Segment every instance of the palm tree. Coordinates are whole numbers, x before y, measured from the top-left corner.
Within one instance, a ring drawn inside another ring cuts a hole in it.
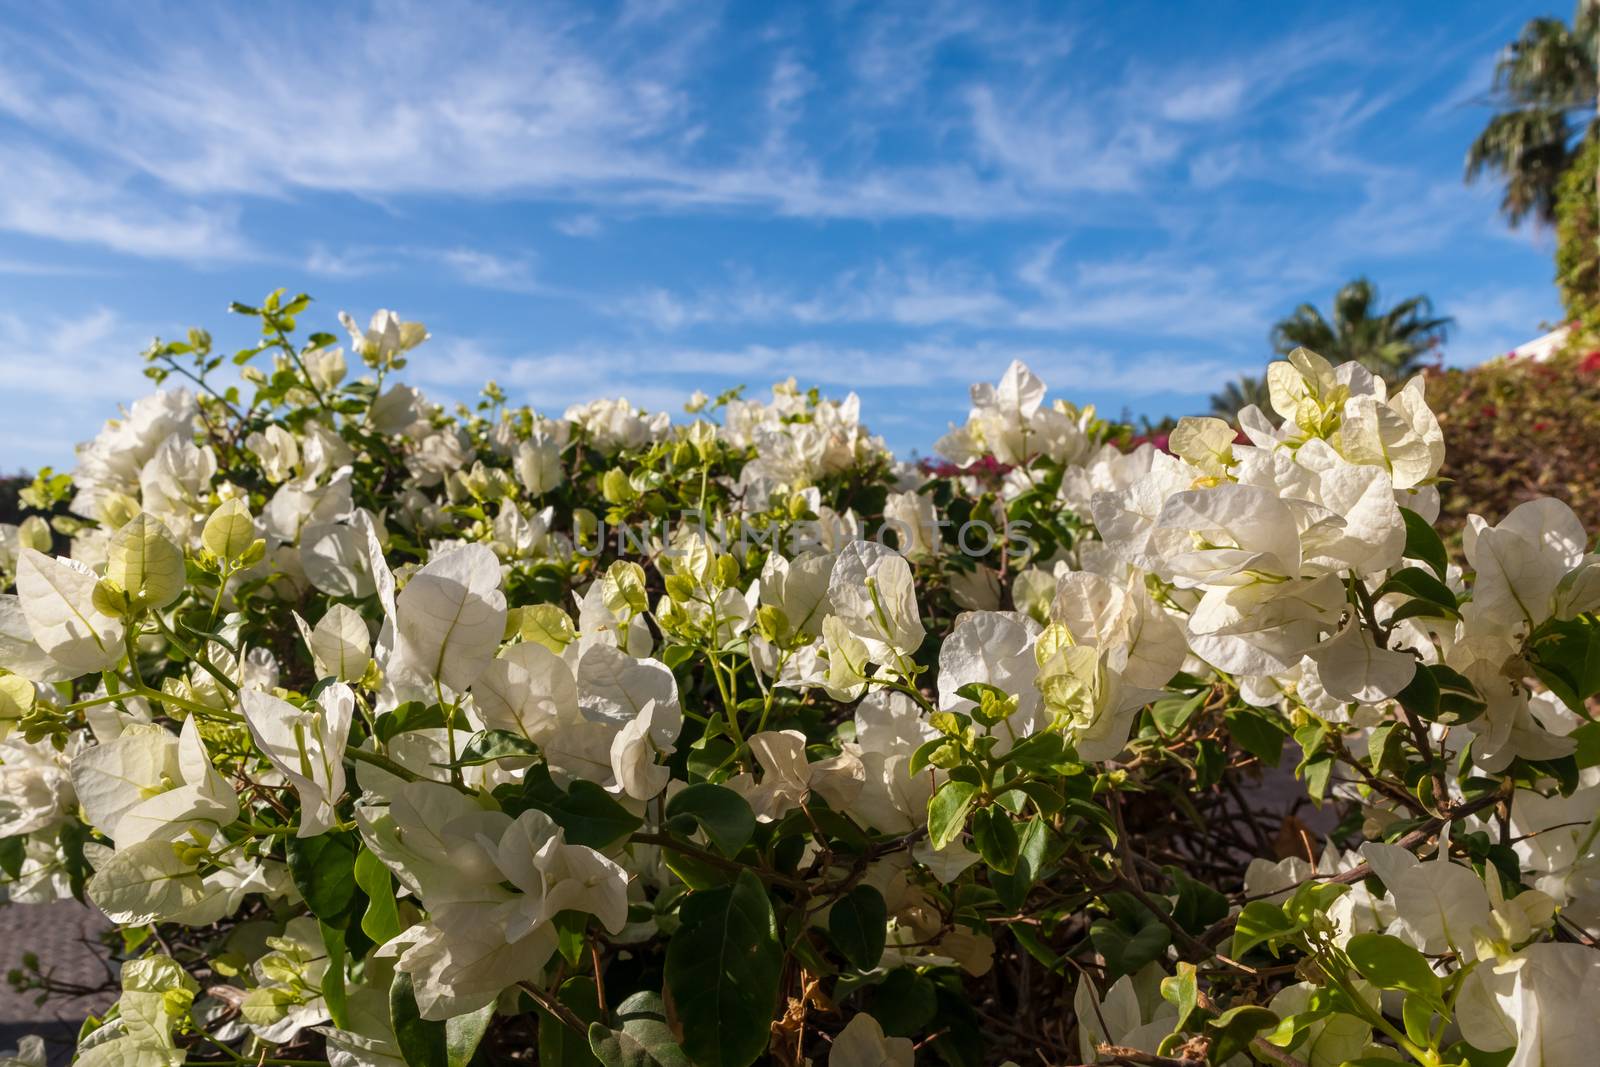
[[[1354,360],[1393,384],[1402,381],[1422,365],[1424,356],[1444,341],[1451,318],[1434,316],[1432,303],[1424,294],[1410,297],[1385,310],[1380,309],[1378,288],[1363,276],[1344,285],[1334,297],[1331,323],[1312,303],[1301,304],[1291,315],[1274,325],[1271,337],[1275,351],[1284,355],[1303,345],[1336,364]]]
[[[1211,396],[1210,407],[1213,414],[1231,421],[1235,419],[1239,411],[1253,404],[1265,410],[1270,410],[1270,398],[1265,379],[1242,374],[1237,381],[1229,382],[1222,391]]]
[[[1468,150],[1464,177],[1469,183],[1489,172],[1505,183],[1501,209],[1514,226],[1531,215],[1545,224],[1554,222],[1557,182],[1574,160],[1580,141],[1594,134],[1597,87],[1596,48],[1600,17],[1600,2],[1579,0],[1572,28],[1558,18],[1542,17],[1528,21],[1518,38],[1507,46],[1496,66],[1493,86],[1485,101],[1499,109]]]

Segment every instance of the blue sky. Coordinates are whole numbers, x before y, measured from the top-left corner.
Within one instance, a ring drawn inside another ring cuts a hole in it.
[[[1461,157],[1487,113],[1470,100],[1487,87],[1496,52],[1530,16],[1570,10],[1515,2],[1261,4],[931,2],[519,4],[48,4],[0,1],[0,470],[70,462],[71,446],[144,389],[136,354],[150,338],[203,324],[228,346],[251,337],[223,308],[281,286],[314,294],[317,327],[387,306],[427,323],[435,338],[413,360],[410,378],[436,396],[470,398],[488,377],[540,411],[618,392],[653,409],[677,410],[694,387],[765,386],[791,374],[832,394],[861,393],[866,421],[902,453],[923,449],[966,409],[966,387],[1021,356],[1059,393],[1117,414],[1198,412],[1221,381],[1264,364],[1271,321],[1364,272],[1392,297],[1424,292],[1457,321],[1446,358],[1475,363],[1530,338],[1557,315],[1549,234],[1509,231],[1497,217],[1495,188],[1462,186]]]

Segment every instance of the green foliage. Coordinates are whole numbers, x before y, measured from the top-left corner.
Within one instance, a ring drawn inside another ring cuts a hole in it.
[[[748,1067],[767,1047],[770,1021],[777,998],[783,958],[772,907],[761,881],[748,871],[741,872],[731,885],[693,893],[681,908],[682,925],[668,947],[664,977],[686,1027],[684,1050],[694,1063],[708,1067]]]
[[[1556,280],[1568,317],[1589,329],[1600,327],[1600,198],[1597,194],[1597,183],[1600,179],[1600,140],[1592,137],[1585,140],[1558,181],[1555,208],[1556,236]]]
[[[1315,305],[1306,302],[1272,328],[1273,350],[1284,356],[1300,346],[1316,352],[1335,365],[1353,361],[1395,385],[1408,378],[1445,339],[1451,319],[1434,315],[1432,302],[1424,295],[1409,296],[1386,309],[1381,307],[1378,287],[1367,278],[1358,278],[1344,285],[1334,296],[1331,317],[1325,317]]]
[[[1596,10],[1587,0],[1580,0],[1572,27],[1555,17],[1532,18],[1498,58],[1489,97],[1496,111],[1467,152],[1465,176],[1469,183],[1489,173],[1503,184],[1502,211],[1514,226],[1528,218],[1547,223],[1557,220],[1560,185],[1575,161],[1574,140],[1591,132],[1597,89],[1595,58]]]

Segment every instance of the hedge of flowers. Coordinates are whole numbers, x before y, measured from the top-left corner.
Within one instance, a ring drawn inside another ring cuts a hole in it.
[[[297,331],[310,300],[278,294],[233,311],[259,321],[260,343],[227,355],[201,330],[144,354],[158,387],[80,449],[71,474],[43,473],[26,494],[38,515],[0,532],[0,885],[13,902],[84,898],[116,925],[121,997],[81,1029],[78,1064],[694,1065],[1090,1062],[1167,1065],[1590,1064],[1600,1043],[1600,739],[1587,701],[1600,689],[1600,558],[1566,505],[1543,498],[1468,524],[1457,559],[1434,532],[1444,440],[1417,379],[1400,389],[1302,350],[1269,368],[1272,410],[1180,421],[1163,451],[1059,399],[1021,363],[973,391],[971,415],[938,443],[941,467],[902,464],[860,423],[858,405],[779,384],[767,400],[697,394],[677,421],[617,398],[543,415],[488,387],[476,408],[444,409],[399,379],[428,333],[385,310],[339,337]],[[1310,800],[1339,816],[1320,848],[1300,820],[1268,812],[1253,783],[1282,759]],[[44,960],[12,980],[49,993]]]

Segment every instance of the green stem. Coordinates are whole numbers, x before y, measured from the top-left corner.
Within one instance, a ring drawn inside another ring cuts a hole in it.
[[[239,685],[213,665],[208,658],[200,655],[177,635],[175,631],[168,627],[159,615],[153,615],[157,625],[167,640],[189,659],[198,665],[209,674],[221,685],[232,694],[238,694]]]

